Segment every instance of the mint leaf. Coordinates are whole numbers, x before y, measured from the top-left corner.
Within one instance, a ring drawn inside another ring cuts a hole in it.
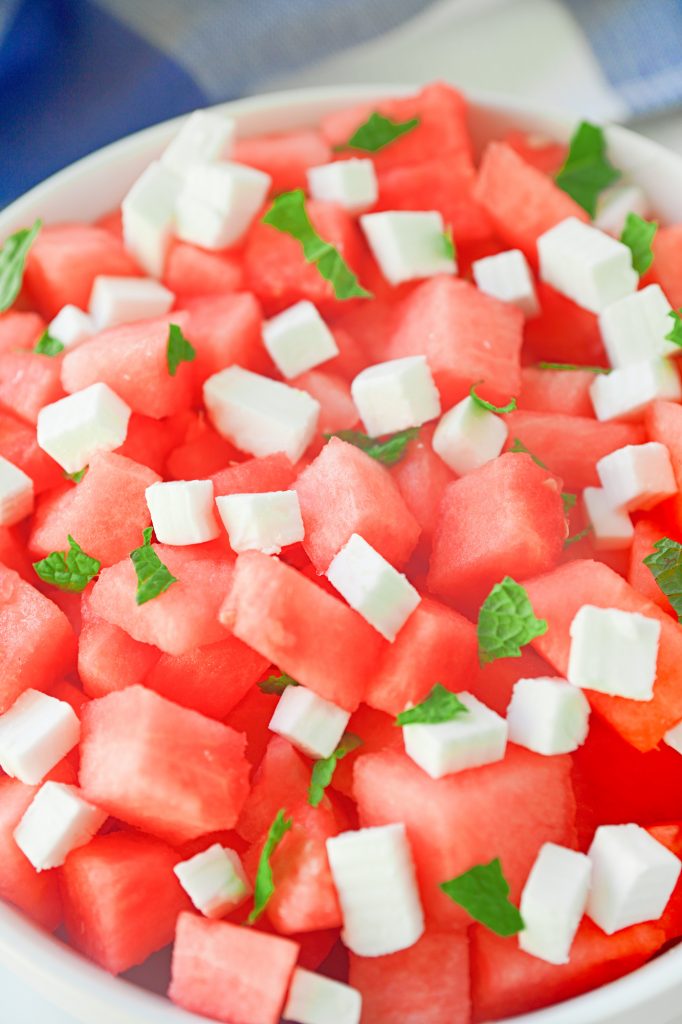
[[[574,535],[568,537],[564,542],[563,548],[566,548],[582,540],[592,532],[593,526],[589,525]]]
[[[456,248],[453,235],[452,225],[448,225],[445,230],[442,236],[443,247],[446,258],[453,260],[456,260]]]
[[[315,230],[307,213],[305,195],[302,188],[276,195],[270,208],[263,217],[263,221],[298,241],[302,247],[305,260],[316,266],[322,277],[330,282],[336,298],[342,300],[358,297],[369,298],[373,296],[361,286],[356,276],[336,248],[322,238]]]
[[[520,439],[516,438],[509,450],[510,453],[521,453],[529,455],[532,459],[539,467],[548,471],[549,472],[547,465],[543,462],[528,449]]]
[[[16,232],[7,239],[0,250],[0,313],[11,307],[20,292],[23,280],[26,258],[30,249],[42,226],[42,220],[36,220],[31,229],[23,229]]]
[[[494,586],[480,609],[477,628],[479,660],[484,665],[500,658],[521,657],[521,648],[548,631],[547,621],[536,618],[526,590],[508,575],[499,583]]]
[[[280,809],[271,825],[259,860],[254,889],[254,906],[248,918],[248,924],[254,924],[263,913],[275,890],[270,860],[275,851],[285,835],[293,826],[293,819],[285,817],[285,811]]]
[[[101,566],[101,562],[86,554],[73,538],[69,534],[68,538],[69,548],[68,552],[53,552],[43,559],[32,564],[33,568],[40,579],[64,591],[78,593],[82,592],[87,586],[99,573]]]
[[[643,559],[643,564],[648,567],[661,591],[668,599],[678,616],[678,620],[682,622],[682,544],[665,537],[654,544],[655,551]]]
[[[437,724],[450,721],[463,714],[469,713],[469,709],[462,703],[456,695],[440,684],[436,684],[426,699],[419,704],[399,714],[396,719],[396,724],[400,726],[415,724]]]
[[[539,369],[547,370],[566,371],[588,371],[595,374],[607,374],[611,372],[609,368],[576,364],[541,361],[537,364]]]
[[[45,330],[38,340],[33,350],[34,353],[53,357],[59,354],[63,351],[65,346],[57,339],[51,336],[48,330]]]
[[[167,348],[167,364],[169,375],[174,377],[181,362],[190,362],[194,360],[196,356],[196,350],[184,336],[180,327],[175,324],[170,324]]]
[[[141,605],[165,592],[172,584],[178,581],[161,561],[151,546],[152,526],[143,530],[143,544],[129,555],[134,566],[138,582],[136,597],[136,604]]]
[[[483,381],[473,385],[470,389],[470,396],[477,405],[481,408],[497,414],[504,414],[512,412],[517,409],[517,400],[513,396],[505,406],[497,406],[477,395],[475,388]]]
[[[569,492],[562,492],[561,495],[563,501],[564,509],[564,513],[567,515],[575,506],[577,502],[577,495],[573,493]]]
[[[667,315],[672,318],[674,322],[672,329],[665,337],[665,339],[679,346],[682,346],[682,309],[678,310],[671,310]]]
[[[377,112],[373,112],[366,121],[357,128],[345,145],[335,147],[336,151],[348,148],[358,149],[368,152],[376,152],[382,149],[403,135],[413,130],[420,124],[419,118],[414,118],[404,122],[395,122]]]
[[[496,934],[505,937],[512,936],[523,930],[525,926],[519,910],[509,900],[509,886],[503,874],[500,859],[496,858],[487,864],[476,866],[453,879],[440,885],[440,889],[456,903],[464,908],[472,918]]]
[[[342,738],[338,746],[329,757],[315,761],[313,768],[309,790],[308,801],[311,806],[317,807],[323,799],[326,788],[331,784],[338,762],[348,754],[357,749],[363,742],[359,737],[351,733],[347,733]]]
[[[652,248],[653,239],[658,229],[658,222],[654,221],[649,222],[633,212],[628,212],[624,227],[619,240],[630,248],[632,256],[632,265],[635,271],[641,276],[648,270],[654,259]]]
[[[597,200],[601,192],[621,177],[620,172],[612,166],[606,155],[606,144],[603,129],[588,122],[582,121],[571,138],[567,158],[555,177],[556,185],[569,195],[594,219],[596,212]]]
[[[68,480],[72,481],[76,483],[80,483],[86,474],[89,467],[85,466],[80,470],[73,473],[64,473],[64,477]]]
[[[273,674],[269,676],[264,680],[258,683],[258,687],[262,693],[270,695],[281,695],[289,686],[299,686],[299,683],[286,673],[278,675]]]
[[[343,441],[359,448],[375,460],[387,466],[391,466],[397,463],[405,456],[409,443],[418,437],[420,428],[409,428],[382,439],[372,438],[360,431],[346,430],[323,434],[326,440],[336,437]]]

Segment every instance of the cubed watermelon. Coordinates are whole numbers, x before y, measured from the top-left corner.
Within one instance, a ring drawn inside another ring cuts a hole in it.
[[[265,373],[271,365],[262,341],[262,316],[260,307],[253,295],[246,291],[230,295],[213,296],[189,302],[187,306],[187,318],[186,334],[196,351],[196,358],[192,364],[195,380],[200,384],[208,377],[227,367],[235,364],[255,372]]]
[[[208,251],[191,244],[173,239],[168,251],[162,280],[164,285],[176,295],[176,304],[182,307],[186,300],[201,296],[231,293],[241,289],[243,282],[243,272],[239,259],[233,253]]]
[[[349,333],[365,355],[365,365],[386,359],[386,348],[389,340],[398,321],[397,311],[394,304],[384,299],[375,297],[370,303],[347,303],[341,308],[334,310],[329,318],[334,330],[340,329]]]
[[[660,400],[650,403],[645,415],[646,440],[656,441],[665,444],[668,449],[678,487],[682,487],[682,406],[674,402]],[[682,493],[678,493],[656,510],[658,514],[662,513],[672,520],[674,530],[682,531]]]
[[[165,463],[165,476],[171,479],[182,480],[193,480],[204,479],[228,466],[239,454],[233,445],[216,432],[204,419],[201,430],[190,432],[192,436],[170,452]]]
[[[0,562],[6,567],[13,570],[30,583],[37,581],[36,576],[27,553],[20,529],[16,527],[0,527]]]
[[[32,349],[45,329],[46,325],[44,319],[35,312],[21,311],[10,310],[0,314],[0,353],[10,352],[18,350]]]
[[[7,351],[0,354],[0,405],[15,415],[33,424],[37,422],[38,413],[43,406],[56,401],[64,396],[61,380],[61,356],[51,357],[27,351]]]
[[[499,714],[505,718],[510,703],[514,685],[520,678],[531,678],[554,675],[551,666],[538,655],[529,645],[521,649],[520,658],[500,658],[483,666],[479,665],[465,687],[476,697]]]
[[[671,304],[676,308],[682,305],[682,225],[678,224],[660,228],[656,233],[652,245],[654,259],[646,280],[660,284]]]
[[[271,192],[276,194],[298,188],[307,188],[307,169],[311,167],[326,164],[332,159],[332,153],[329,145],[318,131],[308,129],[283,134],[264,135],[236,140],[231,158],[236,161],[256,168],[270,175],[272,179]]]
[[[307,371],[291,381],[291,385],[308,393],[320,403],[320,410],[318,428],[320,435],[356,428],[360,425],[357,409],[352,399],[349,384],[341,377],[325,369]],[[319,447],[325,442],[321,435],[317,442]]]
[[[682,934],[682,880],[679,879],[672,896],[659,923],[664,932],[668,941],[678,939]],[[648,830],[653,837],[682,860],[682,822],[678,821],[650,827]]]
[[[552,362],[609,367],[609,362],[602,342],[598,319],[595,314],[580,307],[545,283],[537,281],[536,290],[540,305],[540,315],[526,320],[524,331],[524,354],[528,360],[544,360]]]
[[[258,493],[288,489],[295,480],[296,472],[292,463],[284,453],[277,453],[265,457],[248,459],[239,464],[230,466],[212,476],[215,496],[219,496],[236,493]]]
[[[526,162],[546,174],[553,175],[558,171],[564,162],[567,154],[567,146],[545,135],[517,130],[512,130],[505,135],[503,141],[520,155]]]
[[[119,455],[123,455],[152,469],[159,474],[163,473],[167,456],[172,450],[183,442],[189,425],[192,421],[192,414],[186,410],[176,415],[160,420],[134,413],[130,417],[127,436],[124,443],[117,451]]]
[[[402,731],[396,727],[395,717],[373,708],[364,703],[352,715],[346,730],[362,739],[362,745],[349,753],[338,762],[330,786],[336,793],[353,800],[353,777],[355,764],[358,758],[366,754],[386,750],[392,750],[402,753],[404,749]],[[355,809],[355,805],[346,801],[345,808]]]
[[[91,697],[100,697],[117,690],[141,683],[159,660],[160,652],[155,646],[137,641],[121,628],[106,621],[92,612],[88,600],[83,600],[83,624],[78,639],[78,672],[86,693]]]
[[[39,493],[62,482],[64,478],[63,469],[38,446],[35,429],[12,415],[0,412],[0,455],[16,465],[32,478],[35,492]]]
[[[655,544],[665,536],[665,532],[657,522],[649,519],[641,519],[635,524],[633,541],[629,554],[628,581],[640,594],[657,605],[672,616],[678,617],[669,600],[658,585],[654,576],[648,566],[644,564],[644,559],[655,552]]]
[[[407,506],[421,528],[423,540],[430,541],[435,531],[440,506],[445,489],[455,478],[453,472],[434,451],[431,445],[432,432],[427,428],[422,428],[419,437],[409,444],[406,454],[392,469],[393,477]]]
[[[524,410],[565,414],[576,417],[594,418],[594,412],[590,394],[590,388],[596,375],[589,370],[580,370],[568,371],[544,369],[528,366],[521,370],[521,389],[518,399],[518,408]]]
[[[251,844],[261,839],[272,823],[279,809],[284,808],[290,814],[297,810],[307,802],[310,780],[311,766],[284,737],[271,736],[253,779],[253,785],[245,803],[236,827],[240,836]],[[271,716],[277,702],[270,697],[268,704]]]
[[[268,732],[268,726],[274,712],[278,698],[274,695],[261,692],[260,687],[256,686],[251,688],[231,712],[226,716],[225,724],[244,735],[246,740],[246,757],[254,768],[260,765],[265,755],[267,747],[274,737]],[[257,838],[259,832],[257,828],[253,835],[253,839]],[[247,813],[246,808],[249,804],[248,798],[242,815]]]

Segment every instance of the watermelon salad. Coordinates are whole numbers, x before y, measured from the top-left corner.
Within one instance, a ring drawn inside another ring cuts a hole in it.
[[[576,996],[634,970],[682,937],[682,377],[682,226],[657,224],[648,197],[610,162],[602,129],[583,122],[567,146],[516,131],[474,155],[463,96],[437,83],[410,97],[333,112],[314,129],[246,139],[220,110],[194,112],[113,212],[98,223],[29,224],[3,242],[0,270],[0,896],[109,972],[121,975],[172,944],[168,997],[186,1011],[234,1024],[463,1024],[504,1019]]]

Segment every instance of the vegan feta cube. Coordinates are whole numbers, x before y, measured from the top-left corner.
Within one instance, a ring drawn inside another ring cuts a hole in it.
[[[263,326],[263,341],[270,356],[280,372],[286,378],[293,378],[339,355],[339,350],[332,333],[312,302],[302,300],[265,322]]]
[[[337,747],[349,721],[350,713],[318,695],[304,686],[287,686],[278,701],[275,711],[269,723],[269,729],[287,740],[309,757],[316,759],[323,759],[329,757]]]
[[[13,526],[31,514],[34,506],[34,487],[32,479],[22,470],[0,455],[0,527]]]
[[[182,178],[162,162],[156,161],[150,164],[132,186],[122,202],[122,216],[123,238],[126,247],[145,271],[153,277],[160,278],[163,274],[166,257],[173,233],[175,221],[175,208],[182,186]]]
[[[211,250],[223,249],[239,241],[264,203],[271,185],[271,177],[262,171],[236,163],[223,162],[219,163],[193,163],[188,170],[176,204],[176,230],[178,238]]]
[[[354,533],[333,559],[326,572],[326,576],[353,609],[388,640],[392,642],[409,617],[419,604],[421,599],[419,593],[409,582],[406,577],[397,570],[362,537]]]
[[[476,260],[471,264],[474,280],[479,290],[493,297],[517,306],[527,318],[532,318],[540,312],[532,273],[525,255],[519,249],[513,249]]]
[[[597,214],[594,221],[594,226],[620,239],[628,213],[635,213],[642,217],[648,217],[650,210],[650,204],[642,188],[637,185],[620,183],[601,192],[597,204]]]
[[[520,903],[520,911],[525,927],[519,934],[519,947],[525,952],[550,964],[561,965],[569,962],[571,948],[587,904],[592,868],[592,863],[585,854],[551,843],[545,843],[541,848],[524,888]]]
[[[417,942],[424,932],[424,919],[411,850],[403,823],[344,832],[326,841],[330,869],[341,907],[343,919],[342,940],[354,954],[366,957],[379,957],[409,948]]]
[[[611,366],[618,368],[647,361],[663,356],[672,356],[680,353],[680,347],[665,339],[672,329],[672,321],[669,315],[672,307],[658,284],[652,284],[607,306],[598,318],[602,338]]]
[[[89,843],[107,819],[107,813],[88,802],[76,786],[49,781],[41,787],[26,811],[14,832],[14,840],[37,872],[62,866],[70,852]]]
[[[457,695],[468,711],[447,722],[431,724],[412,724],[403,726],[403,738],[406,754],[432,778],[436,779],[468,769],[502,760],[505,756],[508,732],[507,723],[504,719],[469,693],[464,692]]]
[[[358,990],[348,985],[297,966],[294,971],[283,1015],[285,1020],[300,1024],[359,1024],[362,1010],[362,997]]]
[[[522,678],[515,683],[507,715],[509,741],[540,754],[549,756],[573,752],[585,742],[589,728],[590,706],[582,691],[564,679],[550,677]]]
[[[571,639],[567,677],[574,686],[637,701],[650,701],[653,696],[661,623],[636,612],[629,612],[614,608],[602,608],[584,604],[576,614],[570,626]]]
[[[592,528],[592,537],[596,548],[604,550],[612,550],[625,549],[631,546],[634,535],[634,526],[628,513],[618,508],[614,508],[604,489],[599,487],[586,487],[583,492],[583,499],[588,518]]]
[[[216,430],[243,452],[259,457],[284,452],[292,462],[297,462],[310,444],[316,432],[320,413],[320,403],[306,392],[233,365],[207,379],[203,386],[204,401],[211,420]]]
[[[233,494],[216,497],[216,503],[219,514],[227,531],[232,549],[237,552],[259,550],[266,554],[278,554],[283,547],[300,542],[304,539],[304,528],[298,495],[294,490],[248,494]]]
[[[650,402],[656,399],[664,399],[674,401],[682,400],[682,383],[673,362],[667,358],[660,357],[654,360],[638,363],[632,363],[605,374],[596,375],[590,386],[590,396],[597,419],[601,421],[632,418],[641,413]]]
[[[571,216],[538,237],[537,244],[541,280],[582,307],[595,313],[600,313],[610,304],[634,292],[639,284],[639,276],[632,266],[632,254],[627,246],[596,228]]]
[[[359,220],[369,245],[383,275],[390,284],[397,285],[407,281],[443,274],[457,274],[457,263],[449,252],[445,236],[445,225],[441,213],[436,211],[388,211],[364,214]]]
[[[378,185],[373,160],[366,158],[339,160],[328,164],[309,168],[307,172],[308,188],[309,193],[314,199],[338,204],[353,214],[361,213],[374,205],[378,198]]]
[[[97,276],[94,282],[90,297],[89,308],[91,318],[97,331],[118,325],[162,316],[170,310],[174,302],[175,295],[157,281],[150,278]]]
[[[436,427],[432,441],[432,447],[442,460],[459,476],[469,473],[495,458],[502,452],[508,436],[508,428],[505,421],[498,415],[480,406],[471,396],[467,396],[444,414]]]
[[[608,500],[614,508],[630,511],[649,509],[677,493],[678,489],[668,449],[665,445],[659,442],[648,442],[643,444],[625,446],[602,457],[596,464],[597,472]]]
[[[178,546],[202,543],[219,537],[220,531],[214,512],[214,488],[211,480],[194,480],[192,481],[177,481],[157,482],[146,488],[145,495],[156,537],[159,543]]]
[[[637,923],[659,920],[664,911],[682,871],[682,864],[676,856],[656,840],[643,828],[635,824],[599,826],[588,853],[592,866],[592,884],[587,906],[587,914],[608,936]]]
[[[72,707],[67,703],[33,689],[27,689],[17,700],[11,708],[0,717],[0,766],[5,773],[29,785],[37,785],[52,768],[76,746],[80,738],[80,722]]]
[[[370,366],[359,373],[351,383],[351,394],[367,434],[376,437],[419,426],[439,416],[441,411],[439,394],[425,356],[418,355],[391,360]]]
[[[75,305],[66,304],[48,325],[48,333],[67,349],[72,348],[91,337],[97,331],[90,315]]]
[[[192,857],[177,864],[173,870],[183,888],[197,910],[205,916],[211,918],[221,918],[245,902],[252,892],[252,887],[248,879],[239,855],[233,850],[216,843]]]
[[[199,162],[212,162],[229,157],[235,134],[235,121],[217,111],[200,109],[193,112],[186,117],[177,133],[165,150],[160,159],[163,165],[179,175],[185,175],[193,164]]]
[[[92,456],[99,451],[112,451],[120,447],[126,439],[131,409],[108,385],[98,382],[44,407],[39,412],[37,422],[37,440],[39,447],[49,455],[68,473],[78,472],[88,464]]]

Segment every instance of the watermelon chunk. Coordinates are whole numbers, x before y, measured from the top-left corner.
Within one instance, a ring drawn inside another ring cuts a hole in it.
[[[0,353],[10,352],[21,349],[32,349],[45,329],[46,325],[42,317],[33,312],[10,310],[0,314]]]
[[[597,316],[591,312],[582,308],[543,282],[536,280],[536,290],[540,305],[540,315],[526,321],[524,328],[524,354],[531,359],[582,365],[609,366],[602,340]]]
[[[43,406],[56,401],[65,395],[61,383],[61,356],[51,357],[31,352],[6,351],[0,354],[0,404],[13,414],[33,424],[37,422],[38,413]]]
[[[567,153],[567,146],[543,135],[516,130],[512,130],[505,135],[503,141],[520,155],[525,161],[548,175],[554,175],[564,163]]]
[[[314,130],[302,130],[285,134],[264,135],[236,140],[231,157],[234,161],[250,166],[269,174],[272,179],[271,192],[276,194],[298,188],[307,188],[307,169],[311,167],[326,164],[332,159],[331,148],[319,132]]]
[[[667,446],[678,487],[682,486],[682,406],[673,402],[659,400],[651,403],[645,414],[646,440],[657,441]],[[678,493],[656,509],[658,515],[668,512],[676,530],[682,530],[682,494]]]
[[[246,740],[246,757],[253,767],[259,766],[265,756],[266,750],[273,737],[268,730],[268,726],[274,712],[278,697],[262,693],[258,686],[250,688],[246,695],[226,717],[225,724],[244,735]],[[258,826],[251,834],[254,841],[263,830]],[[251,799],[247,797],[247,802],[241,816],[248,814],[246,810]],[[283,804],[279,804],[273,813],[273,819],[277,809]]]
[[[440,506],[445,489],[455,478],[453,472],[434,451],[431,445],[432,432],[426,428],[422,428],[419,437],[409,444],[406,454],[392,469],[392,475],[408,508],[418,522],[422,532],[422,540],[430,541],[435,531]]]
[[[482,666],[477,666],[473,676],[468,680],[466,688],[476,697],[503,717],[505,717],[511,700],[514,684],[521,678],[532,678],[554,675],[551,666],[538,655],[530,646],[522,647],[520,658],[501,658]]]
[[[176,415],[160,420],[134,413],[130,417],[127,436],[123,445],[117,449],[117,453],[149,467],[159,474],[163,473],[167,456],[173,449],[184,441],[188,427],[192,418],[190,412],[184,411]]]
[[[295,469],[288,457],[281,452],[265,457],[248,459],[237,465],[230,466],[213,475],[214,491],[216,496],[238,493],[258,493],[289,489],[296,476]]]
[[[0,563],[16,572],[31,584],[37,580],[36,576],[26,552],[25,546],[19,530],[15,527],[0,527]]]
[[[362,739],[362,745],[349,753],[337,764],[331,784],[333,790],[352,800],[353,796],[353,777],[355,764],[358,759],[367,754],[391,749],[402,754],[404,750],[402,731],[396,727],[395,717],[362,703],[359,708],[353,713],[346,730]]]
[[[676,618],[677,614],[674,610],[669,600],[657,584],[654,576],[648,566],[644,564],[644,558],[654,553],[656,543],[666,535],[665,531],[654,521],[647,519],[641,519],[635,525],[633,541],[630,550],[630,557],[628,571],[628,582],[643,596],[657,605],[664,611]]]
[[[351,395],[349,384],[341,376],[322,370],[313,369],[302,374],[290,382],[292,386],[307,392],[321,404],[318,425],[319,434],[332,433],[343,430],[353,429],[359,426],[359,416]],[[320,446],[324,443],[321,436],[318,442]]]
[[[122,820],[171,842],[180,843],[210,832],[233,828],[249,790],[249,767],[244,755],[245,738],[225,726],[188,709],[180,707],[140,686],[135,686],[92,701],[84,708],[81,747],[80,784],[88,799]]]
[[[255,372],[265,373],[271,365],[262,341],[262,316],[259,304],[251,293],[244,292],[228,295],[207,297],[188,303],[186,335],[196,350],[196,358],[192,364],[195,380],[200,384],[209,376],[227,367],[235,364]]]
[[[78,639],[78,672],[86,693],[91,697],[100,697],[117,690],[141,683],[159,660],[160,654],[158,648],[135,640],[125,631],[92,613],[88,600],[83,600],[83,624]]]
[[[37,494],[64,481],[63,469],[38,447],[35,429],[13,416],[0,411],[0,455],[20,468],[33,479],[35,494]]]
[[[307,802],[311,768],[310,764],[282,736],[270,736],[262,759],[254,776],[252,788],[243,808],[236,828],[240,836],[252,844],[263,837],[269,828],[279,809],[284,808],[291,813]],[[270,718],[276,706],[276,700],[269,696],[268,705]]]
[[[677,224],[660,228],[656,233],[652,245],[654,259],[646,279],[646,283],[653,282],[660,284],[672,306],[678,308],[682,303],[682,225]]]
[[[229,442],[218,434],[203,418],[200,428],[189,432],[192,436],[170,452],[165,465],[165,476],[177,480],[191,480],[204,479],[220,471],[236,458],[239,453]]]
[[[679,880],[659,924],[665,932],[667,940],[678,939],[682,934],[682,881]],[[667,824],[652,826],[648,830],[654,838],[682,860],[682,822],[677,821]]]
[[[186,300],[201,296],[231,293],[241,289],[243,282],[243,272],[237,256],[231,253],[209,251],[173,238],[167,254],[162,281],[165,286],[176,295],[176,304],[182,308]]]
[[[521,391],[518,397],[518,408],[524,410],[557,413],[578,417],[595,418],[589,390],[595,375],[588,370],[566,371],[542,369],[528,366],[521,370]]]

